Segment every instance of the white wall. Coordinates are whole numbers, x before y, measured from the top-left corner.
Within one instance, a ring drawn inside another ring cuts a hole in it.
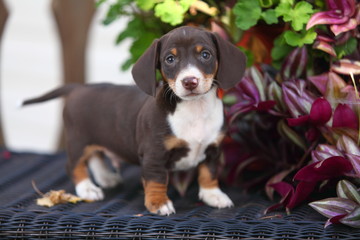
[[[5,0],[6,5],[9,9],[10,13],[3,36],[1,51],[0,71],[1,95],[1,116],[7,146],[11,149],[20,151],[27,150],[39,152],[51,152],[56,150],[61,121],[61,112],[62,104],[61,100],[55,100],[18,109],[17,105],[21,100],[42,94],[60,85],[62,77],[61,68],[61,50],[55,23],[51,10],[50,0]],[[104,6],[96,12],[90,32],[87,57],[87,70],[86,74],[88,82],[97,82],[132,83],[132,78],[130,72],[120,72],[120,65],[128,56],[129,41],[119,46],[115,46],[114,42],[117,35],[126,25],[127,21],[123,19],[109,26],[102,26],[101,19],[105,13]]]

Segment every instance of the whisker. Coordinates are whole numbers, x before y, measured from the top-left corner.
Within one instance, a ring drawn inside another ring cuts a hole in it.
[[[218,81],[213,81],[212,86],[213,87],[220,88],[220,85]]]
[[[174,93],[170,87],[166,88],[166,89],[164,93],[165,97],[169,97],[170,104],[172,104],[173,99],[176,103],[176,98]]]
[[[214,78],[205,78],[205,80],[211,80],[212,82],[212,86],[214,86],[219,87],[220,83],[219,85],[219,81]]]

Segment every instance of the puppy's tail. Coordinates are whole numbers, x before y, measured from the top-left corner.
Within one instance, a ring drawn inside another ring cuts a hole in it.
[[[38,103],[53,99],[58,97],[63,96],[68,94],[76,88],[82,85],[80,84],[68,84],[47,93],[39,97],[26,100],[21,103],[20,106],[23,106],[35,103]]]

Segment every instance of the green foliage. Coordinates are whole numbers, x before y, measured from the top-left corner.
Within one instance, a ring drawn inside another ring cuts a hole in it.
[[[240,50],[243,51],[246,56],[247,60],[246,66],[249,67],[251,67],[254,63],[254,55],[251,51],[246,49],[242,47],[239,47]]]
[[[154,9],[155,11],[155,16],[159,17],[162,21],[170,24],[173,26],[180,24],[183,22],[184,15],[188,10],[194,0],[181,0],[177,1],[171,0],[165,0],[164,2],[160,3],[157,4]]]
[[[259,0],[261,7],[266,8],[268,8],[272,6],[273,5],[273,1],[271,0]]]
[[[295,32],[291,31],[287,31],[284,33],[284,37],[287,44],[294,47],[301,47],[306,44],[312,44],[314,41],[317,35],[313,30],[308,30],[310,31],[304,31],[300,33]]]
[[[139,8],[146,11],[151,10],[154,6],[157,1],[153,0],[136,0],[136,3]]]
[[[317,35],[314,29],[306,30],[305,27],[311,16],[317,11],[325,7],[324,0],[316,0],[312,2],[301,0],[238,0],[231,10],[221,9],[224,5],[212,0],[120,0],[113,1],[107,0],[99,0],[95,3],[98,6],[105,3],[109,3],[109,7],[103,23],[107,25],[113,22],[121,16],[131,16],[131,20],[125,30],[118,35],[116,41],[117,45],[125,39],[132,39],[132,44],[130,50],[131,57],[122,65],[122,69],[128,69],[141,55],[152,42],[154,39],[159,37],[176,26],[184,23],[184,21],[193,21],[198,16],[193,16],[187,13],[191,6],[195,6],[199,3],[218,8],[218,15],[212,16],[212,19],[223,24],[222,26],[227,32],[233,40],[238,41],[237,33],[240,37],[241,32],[249,29],[257,24],[261,21],[267,25],[276,24],[282,21],[286,23],[286,31],[277,38],[271,51],[272,65],[279,69],[284,59],[294,48],[312,44],[314,42]],[[351,38],[344,45],[334,46],[338,60],[356,50],[357,39]],[[252,65],[254,61],[254,54],[249,50],[243,49],[248,58],[248,66]],[[201,16],[200,21],[206,20]]]
[[[339,158],[344,158],[341,163],[347,160],[353,162],[358,161],[360,149],[356,143],[358,128],[350,129],[347,125],[343,127],[334,127],[334,120],[340,117],[335,113],[347,104],[332,106],[339,101],[356,102],[356,83],[353,88],[349,79],[343,79],[335,73],[346,75],[358,73],[360,64],[357,60],[343,58],[358,50],[359,39],[356,30],[345,31],[336,36],[330,31],[332,26],[339,25],[335,23],[328,25],[320,24],[306,31],[306,23],[313,21],[314,12],[328,11],[325,0],[237,0],[235,5],[230,1],[198,0],[97,0],[96,5],[108,4],[108,10],[103,22],[106,26],[125,14],[130,20],[126,28],[118,35],[116,41],[117,45],[126,39],[131,40],[130,57],[122,66],[123,70],[129,69],[154,41],[178,25],[193,25],[203,27],[217,32],[237,45],[246,46],[246,48],[238,47],[247,55],[247,77],[223,99],[233,113],[229,118],[235,127],[233,139],[246,140],[239,145],[247,145],[253,153],[242,162],[240,153],[237,165],[243,169],[255,159],[262,159],[266,162],[276,160],[275,174],[268,183],[287,182],[295,171],[311,176],[316,175],[309,166],[311,152],[319,150],[316,161],[339,162]],[[347,182],[342,181],[337,188],[339,199],[332,198],[312,203],[312,207],[321,213],[328,214],[331,210],[337,217],[338,203],[342,204],[343,210],[339,213],[348,215],[339,221],[352,227],[360,227],[360,195],[356,187]],[[299,183],[279,201],[287,209],[292,208],[304,185]],[[342,144],[336,143],[345,136],[353,138],[352,153],[340,148],[350,145],[344,139]],[[320,125],[317,118],[325,114],[333,118],[333,126],[326,124]],[[349,113],[348,117],[356,127],[359,120],[359,111],[354,111],[355,117]],[[262,66],[263,61],[280,70],[277,74],[272,69],[267,73],[268,66]],[[321,104],[328,100],[329,109],[325,112],[326,106],[319,107],[318,97],[322,97]],[[264,75],[252,65],[259,63],[265,71]],[[272,129],[259,134],[255,130],[259,128]],[[360,176],[360,168],[356,165],[355,173]],[[337,156],[337,151],[345,153],[342,157]],[[337,173],[338,169],[334,168],[334,176],[338,177]],[[235,121],[241,113],[241,122]],[[271,60],[267,57],[271,47]],[[327,175],[331,175],[327,169],[323,169]],[[247,120],[252,124],[242,124]],[[330,158],[335,153],[338,158]],[[268,170],[268,163],[266,163],[264,169]],[[355,14],[346,17],[356,18]],[[182,181],[177,186],[184,186]],[[293,157],[287,162],[288,156]],[[273,29],[271,24],[277,24]],[[157,70],[157,77],[161,75]],[[276,39],[272,42],[277,33]]]
[[[262,7],[267,7],[272,5],[272,1],[240,0],[234,5],[233,12],[236,16],[236,26],[243,30],[246,30],[253,26],[257,24],[260,19],[262,19],[268,24],[273,24],[278,23],[278,17],[282,17],[285,22],[289,22],[294,31],[301,31],[310,18],[314,11],[311,4],[305,1],[299,1],[294,6],[294,1],[290,0],[282,0],[275,9],[262,10]]]
[[[273,4],[272,1],[262,1],[244,0],[240,0],[234,5],[233,12],[236,17],[235,22],[237,27],[243,30],[247,30],[258,23],[259,20],[262,19],[268,24],[275,24],[279,22],[274,9],[262,10],[262,7],[270,6]]]
[[[261,16],[261,8],[258,0],[241,0],[236,3],[236,4],[233,9],[233,12],[236,16],[236,26],[243,30],[246,30],[253,26],[257,23]]]
[[[160,18],[162,22],[167,23],[173,26],[178,25],[182,23],[184,19],[184,15],[189,9],[191,5],[195,0],[140,0],[136,0],[136,4],[140,9],[145,11],[154,10],[154,15]]]
[[[122,70],[126,70],[130,68],[132,64],[136,62],[139,57],[140,57],[156,38],[160,38],[163,33],[159,27],[161,24],[158,20],[154,18],[150,18],[145,22],[140,16],[136,17],[136,15],[128,24],[127,28],[122,32],[118,36],[116,40],[117,45],[126,39],[129,38],[133,40],[130,50],[131,57],[122,64]]]
[[[347,55],[349,55],[355,51],[356,50],[358,41],[355,38],[351,37],[347,42],[341,45],[335,46],[335,48],[334,48],[337,54],[338,59],[340,59]]]
[[[105,2],[107,1],[105,0],[98,0],[95,4],[96,7],[98,7]]]
[[[314,11],[311,4],[307,2],[303,1],[300,1],[293,6],[293,1],[281,1],[280,3],[275,9],[277,17],[278,17],[282,16],[284,21],[286,22],[290,22],[292,27],[295,31],[299,31],[303,29],[304,26],[309,20]]]
[[[274,46],[271,51],[271,56],[273,60],[273,66],[278,69],[280,69],[282,62],[282,61],[294,48],[286,43],[286,41],[284,37],[284,34],[281,34],[280,36],[276,38],[274,42]]]
[[[131,13],[127,11],[128,7],[132,1],[133,0],[118,0],[115,2],[110,4],[106,15],[103,21],[104,26],[105,25],[108,25],[116,20],[121,16],[128,15]],[[106,0],[100,0],[96,2],[96,7],[98,7],[101,5],[106,3],[108,1]]]
[[[271,9],[264,11],[261,15],[265,22],[270,25],[270,24],[274,24],[278,23],[278,19],[276,15],[276,13],[274,9]]]
[[[162,22],[167,23],[173,26],[183,23],[185,13],[188,11],[191,5],[195,0],[135,0],[136,5],[140,10],[144,11],[148,11],[153,10],[155,16],[160,18]],[[107,14],[103,22],[106,26],[116,20],[119,16],[126,15],[132,15],[133,11],[127,11],[127,9],[132,8],[131,3],[135,1],[132,0],[118,0],[115,2],[110,4]],[[99,0],[95,3],[97,7],[109,1],[107,0]]]

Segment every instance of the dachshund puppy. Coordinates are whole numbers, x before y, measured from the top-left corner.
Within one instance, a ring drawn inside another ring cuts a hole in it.
[[[220,145],[225,134],[223,105],[217,94],[219,88],[228,89],[236,85],[242,78],[246,62],[245,55],[237,48],[217,35],[207,31],[192,27],[180,27],[155,40],[133,67],[132,73],[137,86],[125,86],[108,84],[66,85],[40,97],[25,101],[23,105],[41,102],[62,96],[66,99],[63,113],[66,137],[66,146],[68,157],[68,171],[75,185],[77,195],[85,199],[101,200],[105,197],[102,188],[113,187],[122,181],[120,174],[113,171],[104,161],[104,156],[108,157],[118,170],[121,161],[140,164],[142,169],[142,180],[145,193],[145,206],[151,212],[166,216],[175,212],[172,202],[167,195],[170,171],[198,168],[199,198],[211,207],[222,208],[230,207],[234,204],[227,195],[220,190],[217,178],[220,153]],[[156,73],[158,69],[163,77],[163,84],[156,88]],[[97,184],[93,183],[89,176],[89,168]]]

